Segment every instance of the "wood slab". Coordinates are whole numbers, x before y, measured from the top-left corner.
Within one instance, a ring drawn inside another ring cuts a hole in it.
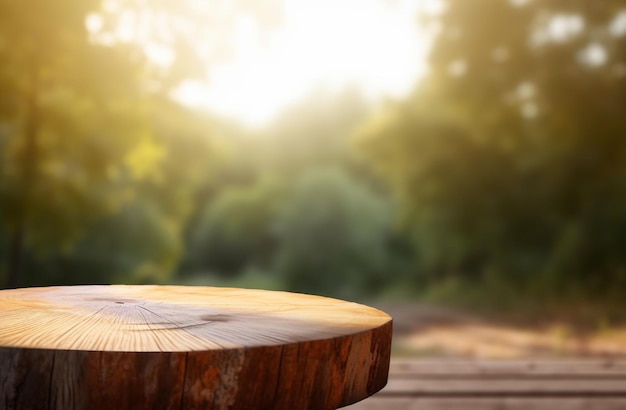
[[[110,285],[14,289],[0,291],[0,409],[34,408],[57,409],[229,409],[332,409],[350,404],[372,395],[386,384],[389,367],[392,321],[384,312],[362,305],[318,296],[269,291],[207,287]]]

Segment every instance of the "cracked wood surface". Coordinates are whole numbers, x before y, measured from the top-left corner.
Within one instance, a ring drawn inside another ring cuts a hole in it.
[[[8,409],[37,408],[54,409],[143,408],[148,409],[227,408],[274,409],[312,408],[332,409],[358,401],[380,390],[387,382],[391,339],[391,318],[381,311],[354,303],[308,295],[269,291],[205,287],[112,285],[13,289],[0,292],[0,407]]]

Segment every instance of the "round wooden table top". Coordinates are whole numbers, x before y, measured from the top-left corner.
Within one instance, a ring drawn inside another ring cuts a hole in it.
[[[391,337],[391,318],[381,311],[359,304],[323,297],[283,292],[213,287],[109,285],[12,289],[0,291],[0,392],[0,400],[9,408],[111,408],[299,408],[337,408],[365,398],[381,389],[387,382]]]

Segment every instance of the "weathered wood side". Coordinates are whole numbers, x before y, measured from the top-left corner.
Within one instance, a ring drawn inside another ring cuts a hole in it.
[[[12,349],[0,348],[0,408],[7,409],[48,409],[51,401],[50,390],[51,376],[54,363],[54,355],[51,351],[23,349]]]
[[[386,385],[389,360],[386,345],[390,339],[391,322],[371,332],[314,342],[297,343],[281,346],[187,352],[95,352],[8,348],[0,348],[0,407],[4,409],[191,409],[291,409],[295,408],[332,409],[352,403],[373,394]]]

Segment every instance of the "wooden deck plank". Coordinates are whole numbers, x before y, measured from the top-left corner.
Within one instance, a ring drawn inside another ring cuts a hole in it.
[[[540,410],[626,410],[626,359],[548,359],[518,360],[428,359],[406,359],[392,358],[388,385],[375,396],[348,407],[352,410]]]
[[[420,359],[416,360],[404,359],[395,359],[391,361],[390,374],[399,375],[420,375],[429,376],[441,374],[450,375],[502,374],[535,375],[567,374],[598,375],[626,375],[626,360],[621,359],[605,360],[584,359],[572,360],[543,360],[539,359],[531,360],[452,360],[448,359],[440,360],[431,360]]]
[[[439,399],[427,398],[386,398],[378,396],[374,396],[360,402],[344,408],[348,410],[624,410],[626,406],[624,399],[606,398],[525,398],[444,398]]]
[[[585,380],[549,380],[543,379],[539,380],[493,379],[472,379],[467,378],[463,379],[434,380],[426,379],[391,379],[381,394],[399,396],[403,395],[416,396],[521,396],[555,396],[568,397],[572,396],[583,397],[593,396],[622,397],[626,400],[626,378],[622,380],[598,380],[590,378]]]

